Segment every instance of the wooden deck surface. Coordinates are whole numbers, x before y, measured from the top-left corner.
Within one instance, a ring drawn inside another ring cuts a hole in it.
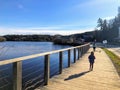
[[[64,69],[62,74],[54,76],[54,77],[50,79],[49,85],[42,87],[40,87],[34,90],[120,90],[120,78],[117,73],[111,61],[107,55],[106,55],[104,51],[99,48],[98,47],[95,53],[96,58],[94,66],[94,70],[93,71],[89,71],[89,67],[88,56],[92,50],[93,49],[91,49],[79,60],[69,68]]]

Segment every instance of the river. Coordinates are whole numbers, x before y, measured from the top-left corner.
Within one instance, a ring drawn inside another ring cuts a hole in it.
[[[50,51],[55,50],[71,47],[72,46],[62,45],[55,45],[51,42],[0,42],[0,61],[14,58],[29,55],[36,54]],[[44,56],[28,60],[22,61],[22,86],[23,90],[32,90],[37,87],[41,85],[43,85],[43,81],[44,67]],[[13,82],[12,84],[14,78],[12,74],[12,64],[8,64],[10,65],[6,65],[0,66],[0,90],[13,90],[12,87]],[[54,76],[54,75],[58,74],[59,68],[59,56],[57,52],[56,54],[54,54],[50,55],[50,77]],[[63,58],[64,56],[63,63],[63,68],[66,68],[67,66],[67,52],[64,52]],[[73,59],[70,61],[73,62]],[[73,57],[71,54],[71,58]]]

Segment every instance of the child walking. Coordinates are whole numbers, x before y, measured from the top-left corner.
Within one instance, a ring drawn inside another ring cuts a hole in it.
[[[89,60],[90,65],[89,70],[92,71],[93,69],[94,60],[95,60],[94,52],[91,52],[91,53],[88,58]]]

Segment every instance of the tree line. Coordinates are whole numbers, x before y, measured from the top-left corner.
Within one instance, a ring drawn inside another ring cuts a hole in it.
[[[6,35],[2,37],[6,38],[7,41],[52,41],[53,37],[49,35]]]
[[[6,38],[5,38],[1,36],[0,37],[0,42],[6,41]]]
[[[97,41],[101,41],[106,40],[113,42],[118,36],[120,24],[120,11],[117,16],[114,16],[116,17],[108,21],[105,19],[103,19],[99,18],[97,22],[97,24],[98,22],[97,27],[94,31],[94,36]],[[97,29],[98,28],[100,29]]]

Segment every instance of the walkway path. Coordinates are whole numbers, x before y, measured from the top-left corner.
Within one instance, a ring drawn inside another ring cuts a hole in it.
[[[89,72],[88,69],[89,69],[88,56],[92,50],[90,49],[87,54],[86,54],[79,60],[69,68],[64,69],[62,74],[60,75],[55,76],[51,79],[50,80],[49,85],[47,86],[42,87],[35,90],[120,90],[120,78],[117,73],[111,61],[108,57],[103,50],[97,48],[97,51],[95,53],[96,59],[94,67],[94,70]]]

